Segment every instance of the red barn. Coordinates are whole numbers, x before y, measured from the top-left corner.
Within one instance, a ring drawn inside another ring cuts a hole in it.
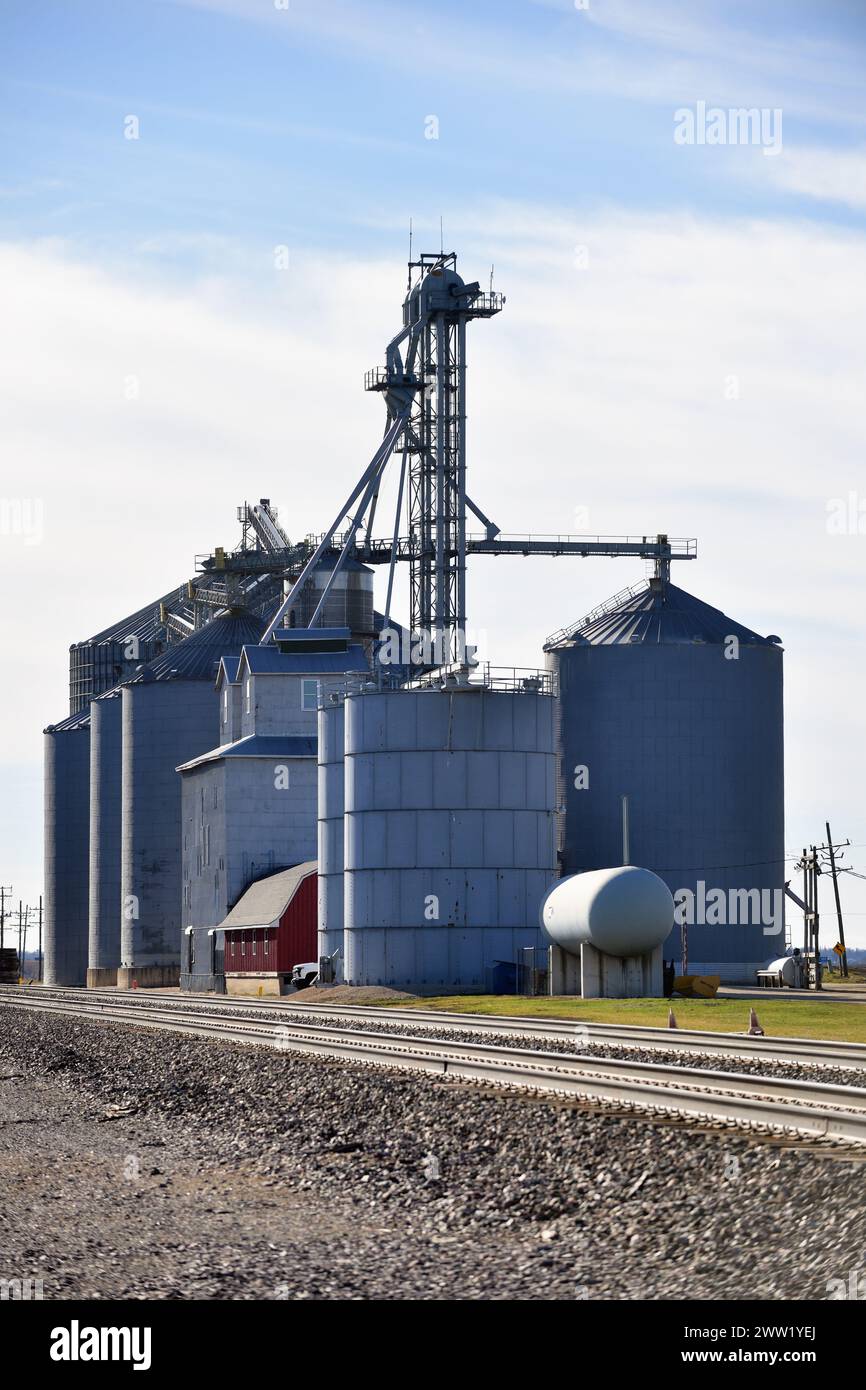
[[[224,961],[227,993],[276,995],[286,992],[294,965],[317,960],[317,861],[309,861],[257,881],[247,889],[220,925],[225,932]]]

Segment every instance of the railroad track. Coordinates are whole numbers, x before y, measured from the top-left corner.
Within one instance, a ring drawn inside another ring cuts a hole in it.
[[[450,1039],[361,1031],[347,1022],[311,1023],[303,1005],[278,1012],[255,1008],[239,1018],[204,1003],[163,996],[159,999],[120,999],[115,991],[21,991],[13,987],[0,989],[0,1004],[95,1021],[183,1032],[221,1040],[254,1044],[358,1064],[430,1073],[437,1076],[564,1097],[639,1112],[690,1117],[703,1123],[743,1126],[771,1135],[804,1136],[857,1146],[866,1145],[866,1088],[693,1068]]]
[[[273,1012],[286,1022],[309,1015],[347,1022],[424,1027],[443,1033],[456,1032],[514,1036],[536,1041],[550,1040],[575,1044],[609,1044],[625,1048],[658,1049],[675,1053],[687,1052],[806,1066],[846,1068],[866,1073],[866,1044],[781,1037],[762,1037],[688,1029],[606,1024],[570,1020],[526,1018],[504,1015],[460,1014],[428,1009],[299,1003],[291,1002],[293,996],[280,1000],[192,995],[183,1000],[189,1008],[221,1012],[249,1009],[251,1013]],[[88,990],[81,988],[0,986],[0,1000],[8,993],[19,997],[38,988],[39,997],[66,999],[86,998],[128,1002],[131,1007],[173,1002],[175,995],[131,992],[121,996],[116,989]]]

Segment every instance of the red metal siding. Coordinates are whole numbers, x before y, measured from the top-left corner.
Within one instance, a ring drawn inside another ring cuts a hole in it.
[[[229,972],[241,972],[258,973],[277,970],[276,928],[226,932],[225,969]]]
[[[230,973],[290,972],[295,964],[316,960],[318,954],[317,931],[317,873],[310,874],[302,881],[283,913],[278,928],[225,931],[225,970]]]
[[[282,972],[291,970],[295,964],[318,960],[317,926],[318,908],[317,875],[314,871],[303,880],[281,917],[278,932],[277,955],[278,964],[275,968]]]

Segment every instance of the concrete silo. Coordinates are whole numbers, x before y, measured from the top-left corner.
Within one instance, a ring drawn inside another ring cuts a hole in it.
[[[555,874],[555,765],[551,685],[538,676],[523,680],[430,686],[348,694],[345,703],[345,892],[344,971],[347,984],[379,984],[428,992],[488,989],[498,962],[519,962],[523,947],[540,946],[539,906]]]
[[[44,730],[44,981],[48,985],[76,986],[85,984],[88,954],[88,877],[90,746],[90,718],[88,713],[80,713]]]
[[[622,864],[621,796],[629,795],[631,862],[656,872],[668,884],[685,919],[688,971],[720,975],[727,981],[753,981],[755,970],[784,946],[784,802],[782,654],[779,638],[761,636],[659,577],[609,603],[547,645],[549,664],[558,676],[560,699],[557,737],[560,769],[559,859],[563,875]],[[668,958],[683,959],[683,938],[677,926],[664,951]]]
[[[96,987],[116,984],[121,945],[121,824],[122,696],[119,687],[91,701],[90,772],[89,914],[89,936],[87,970],[87,986]]]
[[[182,876],[181,784],[175,768],[216,746],[219,735],[219,706],[214,684],[221,656],[238,655],[244,644],[257,642],[264,624],[247,612],[229,612],[217,617],[139,672],[122,690],[121,959],[118,985],[176,985],[179,979]]]

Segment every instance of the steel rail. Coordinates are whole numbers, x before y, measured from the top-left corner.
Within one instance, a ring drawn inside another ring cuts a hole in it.
[[[63,1000],[4,992],[0,1001],[10,1007],[23,1007],[82,1019],[183,1032],[396,1069],[428,1072],[447,1077],[565,1096],[619,1106],[750,1126],[774,1133],[791,1133],[866,1145],[866,1088],[676,1067],[670,1065],[529,1050],[479,1043],[360,1031],[293,1020],[290,1025],[276,1016],[235,1019],[198,1010],[172,1000],[167,1006],[135,1006],[98,999]]]
[[[206,1009],[249,1008],[253,1011],[278,1011],[287,1018],[309,1014],[329,1018],[430,1027],[445,1032],[455,1031],[512,1035],[542,1041],[546,1039],[677,1052],[699,1052],[717,1056],[805,1065],[830,1066],[866,1071],[866,1045],[828,1040],[757,1036],[688,1029],[608,1024],[562,1019],[541,1019],[504,1015],[462,1014],[441,1010],[316,1003],[294,1004],[289,998],[275,999],[201,995],[189,997],[189,1004]],[[120,1003],[124,996],[115,989],[87,989],[80,987],[31,986],[40,994],[71,998],[103,998]],[[6,992],[19,996],[31,990],[13,985],[0,985],[0,999]],[[130,1008],[144,1004],[142,994],[131,993],[127,997]],[[175,995],[153,994],[150,999],[174,1002]]]

